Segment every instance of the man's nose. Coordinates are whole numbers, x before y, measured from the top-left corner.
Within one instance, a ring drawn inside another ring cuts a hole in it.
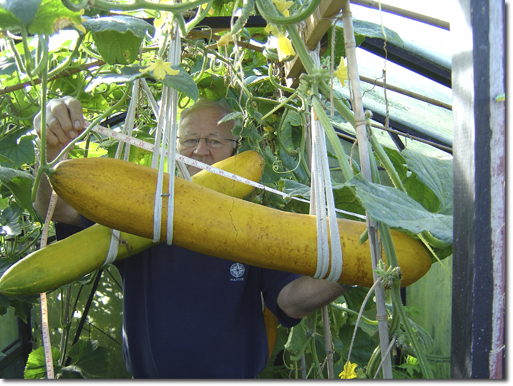
[[[193,153],[197,155],[206,155],[209,153],[209,149],[207,145],[206,140],[205,138],[200,138],[200,139],[196,147],[195,148]]]

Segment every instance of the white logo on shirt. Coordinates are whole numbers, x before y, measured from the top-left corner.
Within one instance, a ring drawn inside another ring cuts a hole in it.
[[[230,272],[233,277],[229,280],[233,281],[240,281],[245,280],[241,277],[244,275],[245,269],[244,265],[240,263],[233,263],[230,268]]]

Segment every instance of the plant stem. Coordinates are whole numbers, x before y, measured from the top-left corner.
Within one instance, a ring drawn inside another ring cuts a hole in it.
[[[103,10],[131,11],[144,9],[149,10],[155,10],[176,13],[183,12],[211,2],[213,0],[195,0],[182,3],[173,3],[175,4],[167,3],[166,4],[153,2],[142,0],[138,0],[133,3],[129,4],[114,3],[103,0],[94,0],[94,6]]]
[[[359,316],[361,320],[370,325],[378,325],[378,322],[374,320],[369,319],[357,312],[349,308],[344,307],[337,304],[332,303],[328,304],[332,307],[337,309],[351,314],[357,316]]]
[[[298,13],[290,16],[282,16],[275,15],[280,11],[277,11],[274,5],[267,0],[256,0],[257,9],[264,19],[269,22],[280,25],[293,25],[298,23],[304,20],[312,14],[317,8],[319,4],[320,0],[310,0],[310,2],[306,8]]]
[[[27,75],[30,79],[31,78],[33,77],[32,72],[32,65],[31,54],[30,49],[28,43],[28,34],[26,29],[23,25],[21,28],[22,36],[22,40],[24,49],[25,67],[25,71]]]
[[[41,127],[40,140],[40,166],[37,171],[32,191],[31,198],[31,202],[35,201],[37,191],[43,172],[46,172],[48,167],[46,157],[46,110],[47,96],[48,74],[47,59],[44,65],[43,65],[41,77],[40,98]],[[49,43],[45,39],[45,44]]]
[[[207,16],[212,6],[212,2],[208,2],[206,7],[202,11],[202,7],[198,7],[198,12],[197,12],[195,17],[186,24],[186,32],[188,32],[182,36],[187,36],[187,35],[199,22],[203,20],[203,18]]]
[[[80,46],[85,37],[85,35],[79,35],[78,39],[72,52],[68,58],[60,65],[49,72],[48,77],[50,78],[58,74],[64,70],[69,67],[72,61],[77,54]]]
[[[403,322],[404,327],[413,347],[423,374],[426,379],[434,379],[432,371],[426,359],[423,351],[412,329],[411,325],[404,309],[402,305],[399,293],[399,283],[394,283],[393,287],[391,292],[393,301],[399,305],[398,310],[401,318]]]
[[[322,309],[322,313],[324,328],[324,338],[325,342],[326,358],[328,366],[328,379],[334,379],[333,359],[332,340],[330,328],[330,322],[328,314],[328,307],[324,306]]]

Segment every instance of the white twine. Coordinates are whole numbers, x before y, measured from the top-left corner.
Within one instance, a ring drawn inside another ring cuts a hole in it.
[[[331,281],[338,281],[342,271],[342,253],[334,200],[332,191],[331,178],[329,171],[329,166],[326,147],[325,134],[321,124],[315,118],[315,114],[312,107],[311,135],[312,139],[312,172],[311,195],[311,202],[314,202],[315,211],[317,227],[317,260],[318,258],[317,269],[314,278],[325,278],[329,268],[330,256],[331,249],[331,269],[326,280]],[[329,213],[326,218],[326,211]]]
[[[319,135],[321,144],[320,148],[325,150],[321,152],[321,157],[323,157],[323,170],[324,186],[326,193],[327,205],[329,224],[329,230],[331,245],[331,267],[330,274],[327,279],[330,281],[338,281],[342,273],[343,259],[336,213],[330,174],[329,167],[325,134],[324,130],[318,121],[316,126],[318,126],[320,135]]]
[[[311,202],[315,203],[314,207],[311,206],[311,213],[316,215],[317,231],[317,269],[314,278],[319,279],[324,279],[328,281],[338,281],[341,275],[343,262],[342,257],[342,250],[341,246],[332,187],[327,153],[327,149],[324,129],[316,117],[315,108],[311,106],[311,131],[312,163]],[[317,66],[320,66],[320,62],[318,48],[310,53],[311,58]],[[328,276],[326,277],[329,268],[330,258],[330,249],[331,251],[331,269]],[[329,215],[326,217],[326,210]]]
[[[143,89],[147,96],[151,106],[154,114],[157,117],[159,115],[159,111],[158,104],[153,96],[151,91],[145,79],[144,78],[140,78],[143,88]]]
[[[321,204],[325,202],[325,194],[323,182],[322,160],[320,156],[319,133],[317,121],[314,118],[314,112],[312,107],[311,116],[311,139],[312,143],[311,186],[311,201],[315,204],[310,208],[310,213],[316,216],[317,242],[317,270],[313,277],[317,279],[325,278],[329,268],[329,249],[326,216],[326,211]]]
[[[174,178],[177,130],[177,123],[176,125],[178,94],[174,88],[167,86],[163,86],[162,103],[159,116],[158,125],[158,132],[163,131],[162,142],[162,153],[164,153],[166,145],[168,150],[168,161],[169,181],[167,197],[168,208],[167,219],[167,226],[166,243],[172,245],[173,233],[174,197]],[[162,198],[164,194],[162,189],[164,172],[163,167],[165,158],[163,154],[160,158],[160,164],[158,170],[157,190],[156,191],[154,213],[154,230],[153,241],[156,242],[160,241],[161,222],[162,212]],[[173,38],[170,42],[168,53],[168,61],[172,64],[180,63],[181,45],[180,29],[176,20],[173,25]],[[156,150],[160,146],[155,146]]]
[[[176,89],[173,88],[169,90],[171,102],[168,111],[169,111],[171,126],[171,131],[168,140],[167,147],[169,150],[168,162],[169,178],[168,192],[169,192],[168,200],[167,227],[167,244],[171,246],[173,239],[173,229],[174,207],[174,184],[175,180],[174,176],[176,155],[176,145],[178,132],[177,117],[178,113],[177,109],[178,99],[178,93]],[[175,20],[174,29],[174,38],[169,46],[168,59],[172,64],[180,63],[181,57],[181,42],[180,29],[177,22]]]
[[[169,124],[167,113],[168,110],[169,88],[165,85],[162,93],[162,97],[160,109],[161,113],[158,118],[157,135],[156,145],[154,149],[152,164],[152,167],[156,168],[158,172],[157,183],[155,195],[154,210],[154,222],[153,241],[156,242],[160,241],[161,219],[163,187],[163,180],[164,172],[163,168],[165,157],[160,155],[161,147],[157,144],[162,143],[163,148],[166,141],[166,136],[169,131],[166,126]],[[170,176],[172,175],[172,171],[170,171]]]
[[[130,101],[123,129],[123,134],[131,137],[132,135],[135,118],[135,114],[140,84],[139,79],[136,79],[133,84],[132,89],[132,97]],[[111,237],[109,247],[104,265],[112,264],[116,259],[121,237],[121,233],[119,230],[111,229]],[[130,143],[125,143],[124,161],[129,160]],[[115,158],[119,159],[121,155],[122,142],[119,142],[116,152]]]

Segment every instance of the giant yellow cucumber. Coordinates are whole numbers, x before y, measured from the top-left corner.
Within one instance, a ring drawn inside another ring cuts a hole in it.
[[[49,245],[44,248],[30,254],[11,267],[4,274],[0,279],[0,293],[10,296],[27,296],[51,291],[63,285],[79,279],[86,274],[94,271],[104,264],[109,248],[111,237],[111,229],[98,223],[65,239]],[[212,165],[218,168],[256,182],[260,180],[265,162],[259,153],[252,151],[246,151]],[[191,177],[194,183],[240,198],[247,196],[254,188],[248,185],[204,170]],[[116,260],[124,259],[155,245],[151,239],[122,232],[121,237],[122,242],[118,249]]]
[[[281,211],[228,196],[184,180],[176,178],[175,186],[173,244],[208,255],[261,267],[291,272],[311,276],[315,274],[317,262],[317,242],[316,221],[314,216]],[[153,210],[157,175],[154,169],[119,160],[104,158],[70,160],[61,162],[50,177],[50,181],[57,194],[80,213],[98,223],[125,232],[148,238],[153,238]],[[338,224],[344,259],[343,272],[339,282],[370,287],[374,283],[368,241],[361,246],[358,239],[367,226],[362,222],[338,219]],[[402,274],[402,286],[410,285],[424,275],[431,266],[430,254],[415,238],[392,230],[392,236]],[[163,198],[161,241],[166,241],[166,223],[167,203]]]

